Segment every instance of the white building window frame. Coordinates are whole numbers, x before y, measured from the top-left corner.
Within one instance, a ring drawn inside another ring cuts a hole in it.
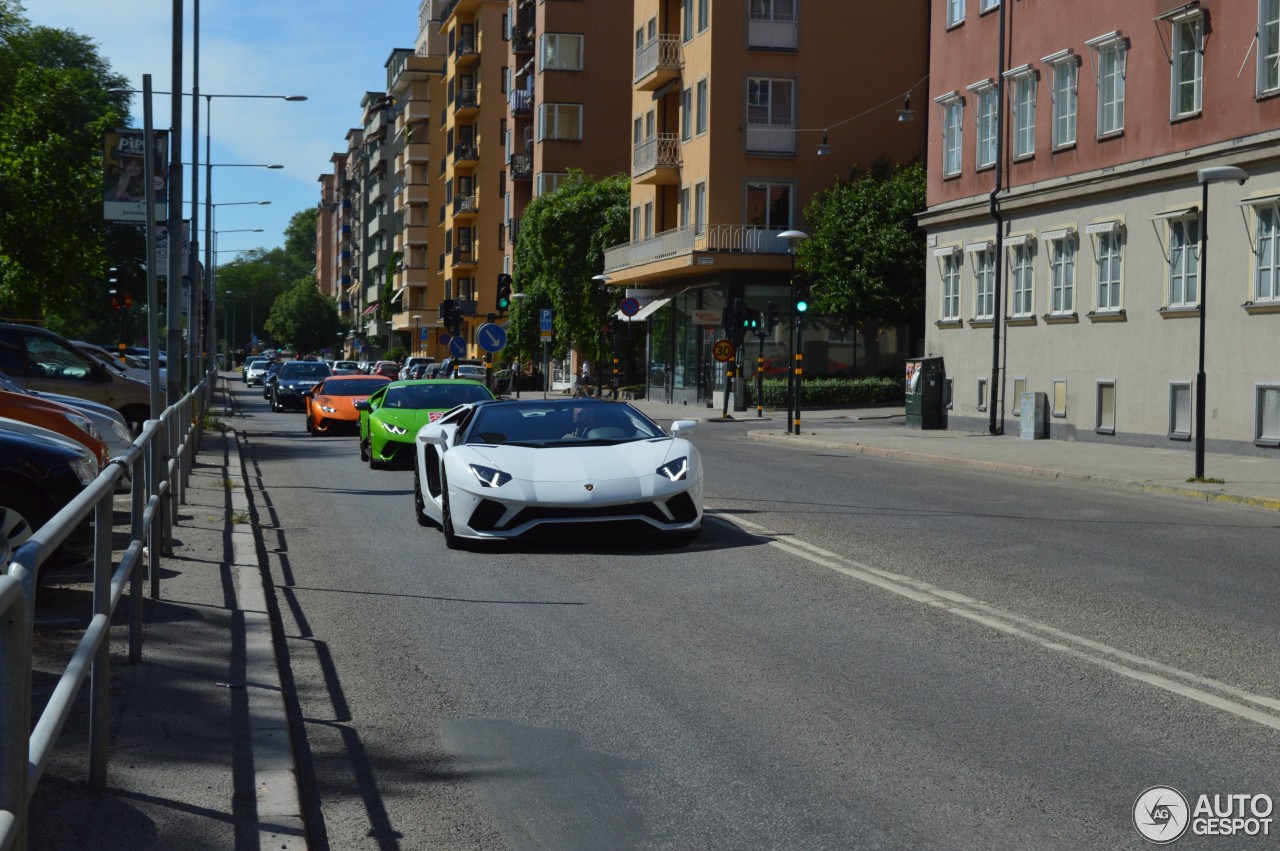
[[[965,246],[965,251],[969,255],[974,281],[973,322],[988,322],[994,320],[995,308],[995,257],[993,245],[989,240]]]
[[[1012,318],[1027,318],[1034,315],[1035,277],[1034,265],[1035,239],[1025,238],[1009,245],[1009,270],[1011,306],[1010,313]]]
[[[977,398],[976,410],[980,411],[987,411],[987,399],[988,379],[985,377],[979,377],[976,384]]]
[[[1095,81],[1098,89],[1096,137],[1100,139],[1122,134],[1124,130],[1125,112],[1125,85],[1129,39],[1117,30],[1084,42],[1092,49],[1091,58],[1094,67]]]
[[[1254,441],[1256,445],[1273,447],[1280,446],[1280,384],[1269,383],[1255,385],[1255,432]]]
[[[935,250],[934,254],[939,264],[940,282],[939,290],[940,300],[940,321],[946,323],[958,323],[960,319],[960,299],[961,249],[956,245]]]
[[[1052,383],[1053,390],[1050,398],[1051,410],[1051,416],[1064,419],[1067,415],[1068,389],[1068,383],[1066,378],[1055,378]]]
[[[1036,136],[1036,105],[1039,73],[1028,64],[1004,72],[1004,76],[1009,86],[1009,107],[1012,120],[1012,156],[1015,161],[1034,157]]]
[[[1174,310],[1199,308],[1200,287],[1199,282],[1199,233],[1200,217],[1197,211],[1166,219],[1169,249],[1166,270],[1166,307]]]
[[[1049,69],[1051,104],[1051,149],[1056,151],[1074,147],[1077,141],[1078,123],[1078,81],[1080,60],[1073,50],[1067,49],[1042,58],[1042,64]]]
[[[1077,240],[1074,229],[1068,228],[1043,233],[1041,237],[1046,246],[1046,257],[1049,268],[1049,315],[1054,317],[1075,314]]]
[[[1013,378],[1013,390],[1011,412],[1014,417],[1021,417],[1021,399],[1026,390],[1027,379],[1023,376]]]
[[[695,135],[700,136],[708,133],[709,97],[709,83],[708,78],[704,77],[695,82],[695,108],[696,112]]]
[[[998,90],[993,81],[988,79],[973,83],[966,87],[974,101],[975,139],[975,169],[979,171],[994,167],[996,158],[998,115]]]
[[[957,91],[951,91],[934,99],[940,110],[940,126],[942,134],[942,170],[944,179],[958,176],[962,170],[963,130],[963,113],[964,99]]]
[[[1176,440],[1190,440],[1192,431],[1192,393],[1193,385],[1191,381],[1174,381],[1169,383],[1168,438]]]
[[[583,137],[583,104],[565,103],[546,103],[538,105],[538,141],[581,141]]]
[[[1106,314],[1123,312],[1123,284],[1124,248],[1127,234],[1124,224],[1118,220],[1089,225],[1086,229],[1092,245],[1094,257],[1094,303],[1096,312]]]
[[[1116,395],[1117,387],[1115,379],[1100,379],[1096,382],[1095,393],[1095,433],[1111,435],[1116,434]]]
[[[584,37],[580,34],[564,33],[544,33],[540,35],[539,71],[583,71]]]
[[[1272,196],[1268,198],[1244,202],[1253,209],[1253,248],[1254,258],[1251,288],[1251,299],[1254,303],[1267,304],[1280,303],[1280,197]]]
[[[1259,0],[1256,94],[1259,98],[1280,93],[1280,0]]]
[[[946,28],[950,29],[964,23],[965,15],[965,4],[966,0],[945,0],[946,6]]]
[[[1170,27],[1170,120],[1177,120],[1200,115],[1203,108],[1204,44],[1206,20],[1204,10],[1197,7],[1163,17]]]

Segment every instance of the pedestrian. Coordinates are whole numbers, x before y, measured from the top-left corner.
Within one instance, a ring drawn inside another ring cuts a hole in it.
[[[577,385],[575,389],[574,396],[587,396],[591,395],[590,388],[590,370],[589,361],[584,357],[581,362]]]

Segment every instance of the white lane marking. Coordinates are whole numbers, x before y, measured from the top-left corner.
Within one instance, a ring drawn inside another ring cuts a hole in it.
[[[783,537],[777,532],[738,517],[706,515],[711,519],[737,526],[750,533],[768,539],[769,545],[831,570],[922,604],[932,606],[1034,644],[1053,650],[1132,679],[1190,699],[1273,729],[1280,730],[1280,716],[1230,699],[1224,695],[1280,712],[1280,701],[1112,647],[1012,612],[1002,610],[961,594],[943,589],[926,582],[873,567],[825,550],[794,537]]]

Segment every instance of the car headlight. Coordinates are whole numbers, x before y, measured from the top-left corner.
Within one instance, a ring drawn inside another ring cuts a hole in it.
[[[407,429],[387,422],[382,422],[381,424],[385,430],[393,434],[400,435],[407,434]]]
[[[671,461],[663,465],[656,470],[657,474],[664,476],[671,481],[680,481],[686,478],[689,468],[688,456],[685,456]]]
[[[330,414],[336,413],[336,408],[321,404],[319,407],[324,412]]]
[[[92,437],[98,440],[102,439],[100,434],[97,429],[90,420],[78,414],[68,413],[63,415],[67,420],[78,427]]]
[[[511,475],[502,471],[475,464],[470,464],[469,468],[483,487],[499,487],[511,480]]]
[[[86,458],[79,458],[69,463],[80,484],[87,486],[95,480],[98,474],[98,470],[95,464],[90,460]]]
[[[112,432],[120,440],[126,443],[132,443],[134,438],[126,425],[117,421],[113,421],[111,427]]]

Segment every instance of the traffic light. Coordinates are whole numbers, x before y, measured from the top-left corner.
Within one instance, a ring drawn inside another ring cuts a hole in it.
[[[761,327],[761,312],[758,308],[744,307],[742,314],[742,328],[746,333],[757,334]]]
[[[451,299],[440,302],[439,307],[439,320],[450,333],[455,333],[459,323],[460,317],[456,301]]]
[[[778,314],[778,305],[771,301],[767,303],[764,321],[763,322],[763,331],[767,336],[772,335],[779,321]]]
[[[796,314],[803,314],[807,312],[810,306],[811,296],[809,281],[806,277],[798,276],[794,282],[793,289],[794,307]]]
[[[497,312],[501,314],[509,310],[511,303],[512,289],[513,279],[511,275],[503,273],[498,275],[496,300],[495,305]]]

